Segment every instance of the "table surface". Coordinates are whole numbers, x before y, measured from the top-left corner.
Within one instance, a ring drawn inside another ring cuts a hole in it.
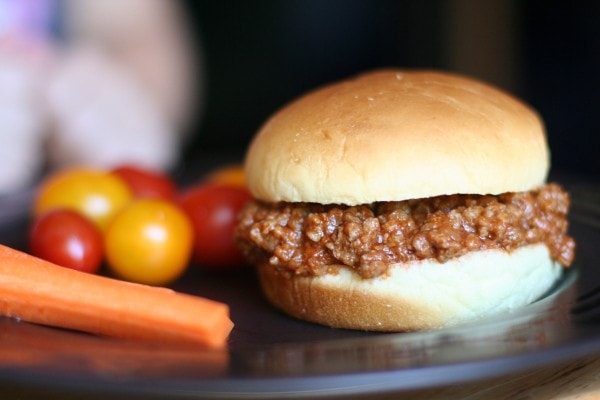
[[[471,400],[482,399],[534,399],[538,400],[547,399],[573,400],[596,399],[600,398],[600,357],[596,356],[550,366],[518,374],[467,384],[382,396],[373,399],[411,399],[415,400],[428,399],[462,399],[467,398]]]
[[[518,399],[588,400],[600,398],[600,356],[594,356],[549,366],[527,372],[480,381],[468,384],[452,385],[429,389],[376,395],[370,394],[367,398],[373,400],[401,400],[408,399],[415,400],[468,399],[472,400],[487,399],[509,400]],[[0,387],[0,398],[13,399],[53,399],[70,400],[84,398],[91,400],[106,400],[106,394],[98,394],[75,392],[54,391],[48,388],[39,389],[14,383]],[[135,396],[128,395],[123,397],[110,395],[111,399],[129,399],[136,400]],[[344,399],[361,399],[365,396],[345,396]],[[317,399],[316,395],[310,399]]]

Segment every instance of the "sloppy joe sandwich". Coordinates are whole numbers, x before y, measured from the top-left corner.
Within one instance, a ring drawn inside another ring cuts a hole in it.
[[[511,95],[477,80],[453,74],[432,71],[376,70],[311,91],[274,113],[259,130],[246,153],[245,169],[248,186],[256,199],[244,209],[237,231],[238,243],[249,261],[257,266],[259,280],[266,298],[276,307],[297,318],[334,327],[383,331],[401,331],[437,328],[519,308],[536,300],[550,289],[573,259],[575,245],[567,230],[568,195],[557,183],[546,183],[550,159],[543,122],[536,111]]]

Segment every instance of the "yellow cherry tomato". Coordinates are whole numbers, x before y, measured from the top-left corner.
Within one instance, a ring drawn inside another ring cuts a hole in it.
[[[246,181],[243,166],[237,164],[233,164],[219,168],[213,171],[206,176],[206,181],[230,186],[246,187]]]
[[[101,230],[105,229],[112,217],[133,199],[132,192],[124,181],[118,177],[105,171],[83,168],[73,168],[56,173],[44,181],[37,193],[34,204],[34,214],[38,216],[48,211],[61,208],[74,209],[92,220]]]
[[[190,259],[193,243],[193,232],[191,223],[186,215],[174,204],[166,200],[146,198],[134,201],[116,215],[108,226],[105,235],[105,253],[108,266],[117,276],[125,280],[140,283],[154,285],[165,285],[177,279],[185,271]]]

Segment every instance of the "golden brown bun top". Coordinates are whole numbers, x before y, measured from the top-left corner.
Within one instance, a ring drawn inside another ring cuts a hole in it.
[[[446,194],[465,193],[488,194],[530,190],[544,184],[549,168],[549,156],[543,123],[535,111],[520,101],[500,90],[475,80],[452,74],[430,71],[381,70],[371,72],[309,92],[278,111],[260,129],[249,148],[245,165],[249,188],[258,199],[276,201],[355,204],[429,197]]]

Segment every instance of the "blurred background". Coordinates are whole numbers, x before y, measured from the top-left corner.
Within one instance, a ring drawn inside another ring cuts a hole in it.
[[[367,69],[390,66],[413,68],[440,68],[472,75],[497,85],[519,96],[539,110],[546,122],[554,167],[597,176],[600,172],[600,129],[595,119],[600,107],[600,2],[578,1],[561,2],[534,0],[427,0],[423,1],[399,0],[298,0],[276,1],[190,2],[186,5],[195,30],[202,36],[208,80],[205,115],[195,142],[199,148],[242,149],[265,118],[278,107],[304,91],[329,81],[340,79]]]
[[[508,90],[537,108],[545,120],[555,170],[597,177],[600,167],[600,132],[594,121],[600,101],[600,2],[578,0],[567,2],[532,0],[327,0],[197,1],[123,0],[0,0],[0,147],[0,191],[14,190],[42,170],[83,163],[105,166],[129,161],[159,169],[179,171],[200,160],[217,159],[241,160],[251,138],[269,114],[308,89],[373,68],[390,67],[443,69],[471,75]],[[15,137],[22,138],[18,150]]]

